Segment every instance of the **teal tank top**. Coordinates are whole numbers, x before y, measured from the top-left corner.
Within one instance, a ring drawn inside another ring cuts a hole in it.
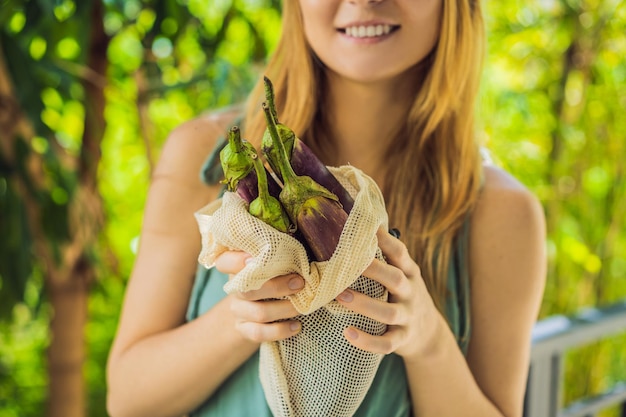
[[[259,378],[259,356],[258,352],[253,355],[222,384],[205,402],[189,415],[189,417],[272,417]],[[411,404],[407,378],[403,360],[393,353],[383,357],[371,386],[354,417],[409,417],[411,413]],[[446,302],[446,317],[450,327],[455,335],[460,348],[465,354],[470,335],[469,318],[469,280],[466,256],[469,227],[469,221],[465,221],[456,241],[450,262],[448,276],[448,294]],[[227,275],[221,273],[214,268],[209,269],[199,266],[197,272],[188,307],[187,320],[191,321],[210,309],[226,295],[223,288],[228,279]],[[219,173],[215,170],[216,151],[210,155],[201,175],[205,181],[213,184],[219,181]]]

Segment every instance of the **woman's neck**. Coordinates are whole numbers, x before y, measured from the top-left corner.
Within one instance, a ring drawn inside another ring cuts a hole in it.
[[[415,78],[404,77],[388,81],[366,84],[354,82],[341,78],[335,74],[329,73],[326,80],[328,93],[326,106],[327,124],[335,145],[337,164],[350,164],[359,168],[369,174],[380,171],[383,166],[383,159],[390,143],[395,137],[405,120],[410,107],[416,83]]]

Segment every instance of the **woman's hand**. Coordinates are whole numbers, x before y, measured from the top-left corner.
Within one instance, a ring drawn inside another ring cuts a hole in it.
[[[411,258],[405,245],[399,240],[391,235],[385,229],[380,229],[377,234],[379,246],[388,263],[375,259],[362,274],[380,283],[388,289],[389,297],[387,302],[375,299],[348,288],[337,297],[337,301],[352,311],[388,325],[386,333],[380,336],[374,336],[350,326],[343,333],[350,343],[357,347],[370,352],[386,354],[394,352],[405,358],[416,357],[428,347],[441,323],[441,316],[435,306],[422,278],[419,266]]]
[[[301,328],[301,323],[293,318],[299,314],[290,301],[282,298],[296,293],[304,287],[304,281],[302,277],[296,274],[289,274],[270,279],[260,289],[247,292],[237,292],[229,296],[231,310],[236,320],[236,328],[243,336],[252,341],[258,343],[281,340],[297,334]],[[217,257],[215,267],[221,272],[229,274],[235,274],[242,270],[248,260],[252,259],[249,254],[239,251],[228,251]]]

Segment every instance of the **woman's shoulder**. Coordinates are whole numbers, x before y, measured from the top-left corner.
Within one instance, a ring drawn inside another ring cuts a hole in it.
[[[195,212],[218,197],[221,189],[221,183],[209,187],[201,180],[201,171],[207,157],[213,150],[218,140],[236,116],[234,111],[222,111],[199,116],[184,123],[172,130],[162,148],[158,162],[153,172],[144,215],[143,234],[145,240],[150,231],[159,236],[175,236],[184,235],[195,236],[197,229],[194,216]]]
[[[241,113],[240,107],[229,107],[200,115],[179,125],[170,132],[162,149],[158,165],[155,171],[155,176],[179,174],[175,176],[185,175],[183,177],[189,178],[188,174],[192,174],[195,178],[199,178],[201,168],[206,158],[215,148],[219,140],[225,136],[231,124],[235,121]]]
[[[242,111],[240,107],[234,106],[205,113],[198,116],[181,124],[172,130],[168,136],[164,148],[183,148],[190,147],[197,151],[199,148],[212,149],[220,138],[225,136],[231,124],[240,116]]]
[[[545,218],[542,205],[537,197],[521,182],[505,170],[494,165],[486,165],[484,169],[484,184],[472,215],[470,241],[472,257],[476,265],[495,271],[501,276],[516,276],[511,272],[514,265],[521,261],[520,272],[534,263],[536,270],[540,270],[545,257]],[[541,280],[541,274],[526,274],[526,279],[533,275]]]
[[[537,197],[522,183],[512,175],[503,169],[495,165],[490,164],[484,166],[483,170],[484,174],[484,183],[478,201],[475,212],[475,216],[485,221],[495,220],[494,215],[497,219],[512,221],[516,219],[537,221],[543,218],[543,211],[540,203]]]

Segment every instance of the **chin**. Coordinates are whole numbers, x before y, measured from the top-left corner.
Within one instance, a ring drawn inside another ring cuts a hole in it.
[[[397,77],[404,73],[404,71],[391,70],[390,68],[378,69],[370,65],[364,71],[364,67],[352,68],[330,69],[337,77],[358,83],[367,84],[371,84],[379,82],[388,81]]]
[[[419,64],[423,60],[423,56],[417,56],[412,59],[403,59],[397,56],[390,56],[386,53],[375,58],[358,56],[352,56],[350,60],[345,57],[342,59],[332,59],[322,60],[325,64],[328,71],[333,73],[336,77],[362,83],[374,83],[384,81],[388,81],[400,77],[404,77],[411,73]]]

